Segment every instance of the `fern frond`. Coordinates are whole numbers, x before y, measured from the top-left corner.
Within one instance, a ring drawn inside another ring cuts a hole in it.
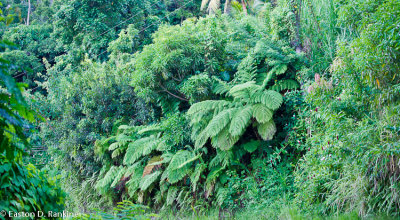
[[[173,113],[178,112],[179,108],[179,105],[181,103],[177,100],[165,99],[165,97],[160,97],[157,101],[158,104],[161,108],[162,112],[166,115],[169,113]]]
[[[225,168],[226,167],[216,167],[212,169],[211,170],[208,175],[206,179],[206,183],[210,183],[215,182],[217,178],[218,178],[220,174]]]
[[[134,140],[133,138],[124,134],[120,134],[116,136],[116,141],[120,143],[122,145],[127,144],[125,143],[130,142]]]
[[[298,89],[300,86],[298,82],[294,80],[290,79],[286,79],[288,80],[281,80],[276,83],[274,84],[276,85],[271,86],[270,89],[279,92],[285,90],[287,90]]]
[[[119,182],[126,172],[127,168],[125,167],[121,167],[123,168],[120,168],[112,183],[110,187],[111,188],[115,187],[118,182],[119,184]]]
[[[206,130],[203,130],[200,134],[195,137],[196,138],[195,141],[195,149],[198,149],[204,146],[209,138],[209,136]]]
[[[189,159],[180,165],[179,165],[177,169],[183,168],[185,166],[195,161],[201,157],[202,155],[203,154],[199,154],[194,157],[190,159]]]
[[[177,197],[178,189],[177,187],[170,187],[167,194],[166,204],[168,205],[172,205],[176,198]]]
[[[286,72],[288,67],[286,64],[277,64],[279,65],[275,65],[270,71],[272,73],[277,74],[275,75],[280,75]]]
[[[125,148],[118,148],[113,151],[111,156],[113,159],[117,157],[125,152]]]
[[[135,171],[136,173],[139,169],[140,171],[140,164],[141,166],[140,162],[138,162],[130,166],[128,166],[124,175],[124,177],[130,177],[130,176],[135,174]]]
[[[260,141],[254,140],[249,142],[248,142],[242,145],[242,146],[247,152],[252,153],[260,146]]]
[[[186,205],[191,204],[192,198],[190,195],[190,191],[186,188],[188,187],[183,187],[183,189],[180,189],[180,191],[178,195],[177,196],[176,200],[178,204],[182,207],[184,207]]]
[[[269,109],[263,104],[259,103],[260,104],[255,104],[253,107],[253,117],[260,123],[265,123],[272,119],[272,115],[273,117],[273,112]]]
[[[142,164],[138,162],[138,163],[133,164],[130,168],[129,166],[125,174],[125,176],[130,176],[130,179],[126,184],[129,196],[132,197],[133,197],[136,192],[139,188],[140,187],[139,184],[142,178],[142,175],[144,168]]]
[[[154,198],[153,199],[154,203],[160,205],[162,204],[162,195],[161,191],[157,191],[155,194]]]
[[[257,84],[256,86],[255,81],[251,81],[249,82],[243,83],[235,86],[233,87],[229,90],[229,94],[233,97],[238,99],[242,99],[245,101],[251,100],[250,99],[250,91],[257,89]]]
[[[141,180],[139,185],[141,190],[142,191],[143,191],[147,190],[149,186],[155,182],[161,174],[163,172],[159,171],[157,171],[145,176],[141,179]]]
[[[216,201],[219,206],[221,206],[225,203],[227,198],[228,198],[229,193],[229,189],[227,188],[221,187],[217,190],[216,197]]]
[[[112,143],[109,147],[108,150],[111,151],[112,151],[118,148],[119,146],[120,148],[120,143],[118,142],[114,142],[116,143]]]
[[[229,129],[229,133],[233,136],[237,136],[243,133],[244,131],[247,127],[250,122],[251,117],[252,119],[253,112],[253,108],[251,105],[247,105],[247,106],[240,108],[242,109],[237,110],[231,121]]]
[[[202,163],[198,163],[196,166],[194,171],[190,177],[192,185],[192,189],[194,193],[195,192],[197,188],[197,184],[199,180],[201,175],[206,168],[207,168],[207,164]]]
[[[184,162],[188,161],[194,157],[194,153],[186,150],[181,150],[176,153],[173,157],[166,170],[167,171],[168,181],[172,184],[173,184],[179,181],[187,175],[189,171],[189,164]],[[186,164],[182,166],[181,165],[183,164]]]
[[[142,153],[143,156],[149,155],[153,150],[155,150],[161,141],[161,140],[156,137],[153,135],[149,137],[148,138],[152,140],[150,140],[144,145]]]
[[[211,160],[209,164],[209,168],[221,167],[225,167],[229,166],[234,157],[232,150],[223,151],[221,150],[217,150],[217,155]]]
[[[187,113],[188,115],[192,115],[199,112],[205,112],[209,111],[229,105],[230,103],[229,101],[221,100],[208,100],[200,102],[199,102],[192,105],[189,109]]]
[[[156,147],[156,150],[161,152],[166,151],[167,151],[170,146],[167,144],[165,140],[160,139],[160,140]]]
[[[98,180],[98,181],[95,187],[98,190],[102,193],[104,193],[109,190],[110,186],[114,180],[115,178],[118,174],[121,168],[117,166],[112,166],[102,179]]]
[[[118,128],[119,131],[136,131],[136,127],[134,126],[124,125],[120,125]]]
[[[279,108],[283,101],[282,95],[275,91],[269,90],[265,90],[267,91],[257,91],[253,93],[252,101],[253,101],[256,103],[261,103],[265,105],[267,107],[272,110],[275,110]]]
[[[274,72],[269,72],[266,74],[261,74],[257,75],[260,77],[260,80],[262,83],[261,87],[263,88],[267,88],[266,87],[271,80],[276,76]]]
[[[174,155],[173,153],[167,152],[161,155],[162,160],[163,159],[162,161],[166,163],[170,162],[172,159]]]
[[[231,86],[226,82],[219,79],[215,77],[213,79],[214,81],[212,90],[214,94],[222,95],[228,93],[231,88]]]
[[[276,128],[275,124],[273,120],[271,120],[268,122],[259,124],[258,127],[258,132],[262,138],[262,139],[268,141],[266,140],[271,140],[276,132]]]
[[[116,140],[116,136],[113,136],[109,137],[100,141],[100,144],[105,145],[109,143],[110,142],[115,142]]]
[[[146,146],[151,143],[154,143],[150,141],[154,141],[154,136],[150,136],[152,137],[147,137],[136,140],[136,141],[129,144],[124,158],[123,163],[127,165],[135,163],[137,159],[138,159],[143,155],[143,151],[145,148],[146,147],[151,149],[152,145]]]
[[[229,129],[227,125],[223,130],[216,135],[217,136],[212,137],[211,142],[214,147],[225,151],[228,150],[230,150],[239,139],[240,137],[240,135],[236,136],[232,136],[229,132]]]
[[[168,191],[170,185],[164,181],[160,181],[160,191],[163,196],[164,194],[164,193]]]
[[[220,133],[222,129],[224,129],[230,122],[233,116],[237,111],[239,109],[233,108],[229,108],[231,109],[227,109],[221,112],[217,115],[210,121],[208,125],[205,129],[209,137],[213,137]]]
[[[160,127],[160,125],[159,124],[155,124],[153,125],[147,126],[137,132],[137,133],[141,135],[148,134],[146,135],[158,133],[164,130]]]

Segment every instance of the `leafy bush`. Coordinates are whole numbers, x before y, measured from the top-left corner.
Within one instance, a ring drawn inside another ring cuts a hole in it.
[[[37,103],[35,104],[42,114],[48,121],[41,123],[41,133],[44,143],[52,154],[54,167],[65,170],[64,174],[65,186],[72,182],[80,185],[86,190],[90,190],[90,177],[100,170],[101,161],[96,160],[93,149],[95,141],[103,136],[111,134],[116,128],[114,122],[133,124],[143,124],[150,120],[152,116],[151,111],[145,103],[136,97],[133,90],[128,83],[129,76],[122,67],[106,67],[106,64],[98,64],[88,60],[83,64],[83,68],[71,75],[65,75],[53,76],[43,85],[47,93],[47,97],[37,94]],[[73,186],[66,191],[74,191],[79,195],[81,191]],[[77,196],[76,207],[80,207],[79,200],[87,197]],[[82,179],[88,179],[88,184],[82,184]]]

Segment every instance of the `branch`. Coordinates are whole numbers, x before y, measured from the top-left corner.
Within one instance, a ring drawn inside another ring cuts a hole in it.
[[[181,97],[177,95],[174,94],[166,89],[163,85],[159,84],[162,89],[163,87],[163,91],[168,93],[170,95],[183,101],[189,101],[189,100],[183,97]]]
[[[175,78],[175,77],[171,75],[171,78],[174,80],[178,82],[182,82],[182,79]],[[181,78],[180,76],[179,78]],[[178,75],[179,75],[179,74],[178,73]]]

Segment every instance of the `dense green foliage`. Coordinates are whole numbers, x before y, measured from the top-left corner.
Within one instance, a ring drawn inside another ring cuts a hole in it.
[[[105,219],[196,218],[226,218],[305,219],[343,215],[347,219],[381,216],[399,217],[400,207],[400,115],[400,2],[396,0],[253,0],[164,0],[130,0],[116,1],[94,0],[0,0],[0,39],[14,43],[15,47],[5,46],[0,49],[1,72],[0,121],[2,132],[0,155],[0,188],[8,190],[0,193],[0,206],[14,211],[61,210],[84,213],[77,219]],[[40,170],[30,163],[39,163]],[[24,85],[29,89],[22,93]]]
[[[11,63],[5,59],[0,59],[0,124],[1,129],[0,138],[0,172],[1,176],[0,183],[1,188],[0,197],[0,209],[8,212],[12,212],[53,211],[62,211],[64,204],[64,195],[59,185],[56,177],[51,178],[47,176],[46,172],[38,170],[33,164],[24,164],[23,159],[29,146],[26,132],[32,128],[31,123],[35,121],[35,114],[27,105],[22,94],[24,89],[24,85],[20,83],[16,83],[8,71],[10,68]],[[0,41],[0,49],[3,50],[10,45]],[[0,218],[5,218],[3,214]]]

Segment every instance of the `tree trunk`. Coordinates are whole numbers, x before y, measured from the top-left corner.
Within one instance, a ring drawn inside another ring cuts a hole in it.
[[[28,25],[29,27],[30,19],[31,5],[31,1],[29,0],[28,1],[28,9],[27,20],[26,25]]]
[[[245,14],[246,16],[247,14],[247,8],[245,2],[245,0],[241,0],[242,8]]]
[[[231,12],[231,0],[226,0],[224,8],[224,14],[230,14]]]
[[[300,0],[292,0],[292,7],[295,14],[295,38],[294,45],[297,53],[301,53],[302,51],[301,41],[300,37],[301,21],[300,22],[301,5],[302,1]]]

